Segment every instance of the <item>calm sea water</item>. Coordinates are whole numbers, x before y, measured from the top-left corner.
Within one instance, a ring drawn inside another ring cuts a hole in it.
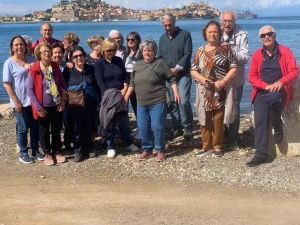
[[[126,37],[127,34],[132,31],[136,31],[140,34],[142,39],[151,38],[158,41],[160,36],[164,33],[163,27],[159,21],[123,21],[119,22],[87,22],[53,23],[54,31],[53,37],[62,40],[62,35],[68,32],[75,32],[81,39],[80,45],[89,53],[91,51],[85,41],[92,35],[100,34],[106,37],[111,29],[117,29]],[[299,45],[300,29],[300,17],[274,17],[272,18],[240,19],[236,22],[247,30],[250,50],[250,56],[252,56],[253,52],[262,45],[258,37],[258,32],[261,27],[265,25],[271,25],[276,29],[278,42],[291,48],[299,64],[300,61],[300,50]],[[3,62],[9,57],[9,44],[12,37],[16,35],[30,35],[36,41],[40,36],[39,30],[42,23],[1,24],[0,25],[0,80],[2,81]],[[205,43],[203,40],[201,33],[203,28],[208,21],[209,20],[186,20],[182,21],[178,20],[176,25],[191,32],[193,40],[193,57],[197,49]],[[250,104],[250,94],[252,88],[246,80],[241,107],[242,113],[248,113],[252,111],[252,108]],[[5,103],[10,101],[4,88],[0,84],[0,101]],[[191,100],[195,100],[195,87],[193,84],[191,92]],[[250,59],[246,66],[246,71],[248,71],[250,63]]]

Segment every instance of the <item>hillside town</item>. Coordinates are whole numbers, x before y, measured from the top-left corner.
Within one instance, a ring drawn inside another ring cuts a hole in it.
[[[134,20],[139,21],[159,20],[162,14],[167,13],[171,13],[176,16],[177,19],[210,19],[219,17],[220,11],[213,8],[207,3],[203,2],[190,4],[181,8],[177,8],[173,9],[169,8],[153,10],[138,10],[128,9],[123,7],[110,5],[100,0],[62,0],[58,3],[53,5],[52,8],[45,11],[36,11],[32,14],[28,14],[23,16],[0,16],[0,22],[27,22],[34,21],[32,22],[47,21],[55,22],[72,21],[72,22],[79,21],[91,21],[95,22],[102,21],[111,21]]]

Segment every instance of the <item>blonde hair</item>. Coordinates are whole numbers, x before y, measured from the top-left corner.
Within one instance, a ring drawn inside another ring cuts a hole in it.
[[[43,48],[43,46],[48,48],[50,52],[51,55],[51,48],[49,44],[45,43],[41,43],[37,45],[34,50],[34,54],[36,58],[36,59],[41,60],[41,54],[40,50],[42,46]]]
[[[80,38],[74,33],[70,32],[68,33],[67,33],[63,35],[63,39],[65,39],[70,42],[73,42],[73,46],[77,46],[79,44],[80,40]]]
[[[116,41],[112,38],[109,37],[105,39],[104,40],[101,44],[101,51],[100,49],[101,55],[105,56],[104,55],[104,50],[113,49],[117,49],[117,45]]]
[[[104,39],[104,37],[100,35],[94,35],[90,37],[89,37],[87,41],[88,46],[92,49],[90,50],[93,50],[93,45],[97,45],[100,39],[101,40],[103,41]]]

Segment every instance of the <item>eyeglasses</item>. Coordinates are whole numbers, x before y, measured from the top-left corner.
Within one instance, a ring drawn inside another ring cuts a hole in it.
[[[74,59],[83,58],[84,56],[84,54],[80,54],[78,55],[73,55],[72,58]]]
[[[127,40],[126,38],[127,42],[132,41],[130,42],[134,42],[136,39],[127,38]]]
[[[123,38],[120,37],[116,37],[112,39],[119,40]]]
[[[115,52],[117,50],[115,49],[108,49],[104,51],[111,53],[109,52]]]
[[[267,32],[269,33],[260,34],[260,38],[265,38],[267,34],[268,36],[269,37],[270,37],[274,35],[274,32]]]

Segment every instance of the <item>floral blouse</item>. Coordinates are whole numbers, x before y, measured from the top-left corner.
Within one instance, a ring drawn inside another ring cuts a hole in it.
[[[229,71],[230,69],[238,67],[229,46],[223,46],[221,45],[216,48],[210,51],[205,51],[205,46],[202,46],[197,50],[191,70],[197,71],[202,76],[209,79],[213,82],[223,79]],[[205,110],[210,111],[218,109],[225,105],[226,99],[226,95],[227,91],[226,86],[221,90],[216,92],[213,87],[209,87],[205,88],[206,90],[204,94],[205,102]]]

